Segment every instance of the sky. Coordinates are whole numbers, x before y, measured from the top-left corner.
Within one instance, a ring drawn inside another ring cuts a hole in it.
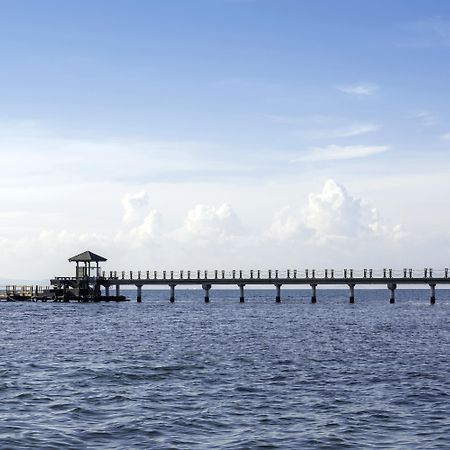
[[[108,257],[104,270],[323,268],[442,267],[450,266],[450,213],[448,207],[450,180],[450,3],[445,0],[341,0],[128,0],[52,1],[0,0],[0,231],[0,280],[44,280],[56,275],[68,275],[74,270],[66,259],[87,249]]]

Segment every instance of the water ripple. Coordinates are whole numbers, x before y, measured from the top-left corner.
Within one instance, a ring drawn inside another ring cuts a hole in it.
[[[440,289],[438,302],[432,309],[428,304],[428,292],[400,290],[396,305],[388,305],[386,291],[360,291],[355,305],[349,305],[342,291],[322,291],[317,305],[310,305],[307,292],[285,290],[282,305],[275,305],[272,293],[248,290],[246,304],[239,304],[237,293],[232,291],[214,291],[210,304],[204,305],[200,291],[181,291],[174,305],[167,302],[167,292],[153,291],[144,295],[143,304],[32,304],[0,303],[2,317],[0,359],[0,448],[40,449],[83,448],[90,449],[353,449],[450,449],[450,328],[447,320],[450,309],[450,294]]]

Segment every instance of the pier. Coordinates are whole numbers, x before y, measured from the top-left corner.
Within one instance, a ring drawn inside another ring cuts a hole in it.
[[[77,301],[81,302],[102,301],[126,301],[130,299],[120,293],[123,287],[134,287],[136,291],[136,302],[142,302],[142,290],[144,286],[167,287],[169,303],[176,302],[176,287],[198,286],[202,288],[204,303],[210,303],[210,292],[214,287],[235,286],[239,291],[238,301],[244,304],[246,288],[272,286],[275,303],[282,303],[282,288],[286,286],[303,288],[308,287],[311,291],[311,303],[317,303],[320,299],[318,292],[321,286],[345,286],[348,290],[349,303],[353,304],[356,300],[355,287],[363,286],[386,287],[389,301],[394,305],[396,289],[400,286],[427,286],[430,290],[430,304],[436,304],[436,287],[450,285],[449,268],[438,270],[432,268],[416,269],[409,268],[397,269],[346,269],[338,270],[334,269],[238,270],[175,270],[117,271],[103,271],[99,264],[108,260],[92,252],[87,251],[68,259],[76,264],[75,276],[57,276],[50,280],[50,286],[8,286],[0,291],[0,299],[10,301],[53,301],[62,302]]]
[[[55,277],[50,281],[55,290],[68,298],[90,301],[107,300],[122,300],[121,287],[136,287],[136,302],[142,302],[142,287],[147,286],[166,286],[168,290],[168,301],[175,302],[176,296],[176,287],[191,286],[200,286],[203,290],[204,303],[210,302],[210,291],[213,287],[236,286],[239,290],[239,302],[245,302],[245,288],[250,287],[273,286],[275,302],[280,303],[282,299],[282,286],[309,287],[311,290],[311,302],[315,303],[319,300],[318,289],[322,286],[347,286],[349,295],[349,303],[355,303],[355,287],[360,286],[386,287],[389,292],[389,303],[395,303],[395,293],[397,288],[402,285],[428,286],[430,290],[430,304],[436,304],[436,286],[441,285],[450,285],[449,269],[436,270],[429,268],[419,269],[405,268],[397,270],[388,268],[380,269],[344,269],[340,270],[330,269],[243,270],[224,270],[136,271],[102,271],[99,266],[99,262],[105,262],[105,258],[88,251],[69,259],[72,262],[76,262],[76,277]]]

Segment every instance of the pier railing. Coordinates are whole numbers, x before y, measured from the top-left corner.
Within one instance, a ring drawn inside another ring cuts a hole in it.
[[[103,298],[108,301],[121,298],[120,291],[123,286],[136,286],[136,297],[138,302],[142,302],[142,290],[144,286],[157,286],[166,285],[170,290],[170,302],[175,300],[175,286],[192,285],[200,285],[204,292],[205,302],[209,302],[209,294],[212,286],[236,285],[239,289],[241,303],[244,299],[246,286],[271,285],[275,288],[275,296],[276,302],[281,302],[281,286],[309,286],[311,290],[311,303],[317,303],[317,286],[330,285],[348,286],[350,304],[355,302],[355,287],[361,285],[385,285],[390,293],[390,303],[395,303],[395,291],[399,285],[428,285],[430,289],[430,303],[435,304],[436,285],[450,285],[449,268],[438,269],[428,268],[404,268],[400,269],[386,268],[369,268],[357,269],[349,268],[337,269],[325,268],[321,269],[295,268],[282,270],[278,269],[233,269],[229,270],[217,269],[211,270],[193,269],[173,270],[103,271],[95,277],[56,277],[50,281],[54,288],[53,296],[57,298],[61,296],[65,300],[71,296],[84,300],[90,298],[97,300]]]
[[[385,268],[381,269],[292,269],[280,270],[276,269],[254,270],[243,270],[239,269],[233,270],[183,270],[175,271],[171,270],[155,271],[150,270],[138,271],[116,271],[102,272],[101,278],[108,280],[169,280],[173,279],[182,280],[220,280],[257,279],[265,280],[288,279],[337,279],[341,280],[350,279],[369,279],[374,278],[378,279],[383,278],[389,279],[391,278],[418,279],[449,278],[449,272],[448,268],[436,270],[432,268],[426,268],[416,269],[410,268],[396,269]],[[66,277],[61,277],[61,279],[69,279]]]
[[[50,286],[30,285],[7,285],[5,286],[0,286],[0,298],[4,299],[10,297],[19,296],[25,298],[29,297],[30,298],[36,296],[42,296],[45,292],[50,290]]]

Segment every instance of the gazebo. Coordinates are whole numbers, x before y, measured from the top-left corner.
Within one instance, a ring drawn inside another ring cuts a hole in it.
[[[76,262],[76,276],[77,280],[86,276],[90,278],[91,276],[91,270],[95,270],[96,277],[100,276],[100,271],[99,262],[103,262],[107,261],[107,259],[90,251],[86,251],[84,252],[69,258],[69,262]],[[92,267],[91,263],[95,263],[95,267]],[[80,267],[80,263],[83,263],[84,265]]]

